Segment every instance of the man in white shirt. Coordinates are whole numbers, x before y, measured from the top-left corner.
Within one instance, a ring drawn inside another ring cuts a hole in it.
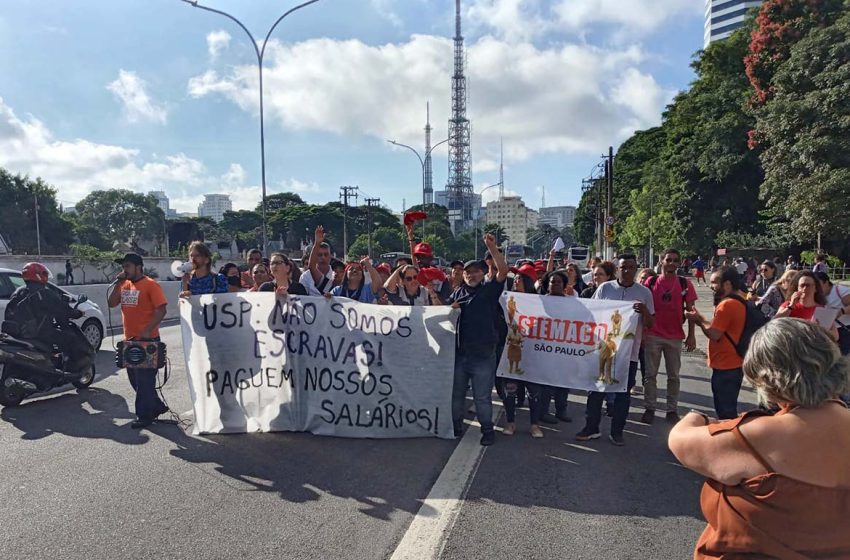
[[[302,272],[299,282],[306,288],[308,295],[315,296],[320,296],[330,292],[333,287],[334,273],[330,266],[331,256],[330,246],[324,240],[324,230],[322,225],[316,227],[314,238],[314,243],[311,249],[307,269]]]
[[[735,268],[739,274],[743,277],[746,273],[749,267],[747,263],[745,262],[743,258],[739,257],[736,261]]]

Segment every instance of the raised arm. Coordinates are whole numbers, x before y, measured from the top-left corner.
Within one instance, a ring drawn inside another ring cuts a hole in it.
[[[497,270],[496,279],[499,282],[503,282],[506,280],[509,270],[505,257],[499,250],[496,239],[493,235],[488,233],[484,235],[484,242],[490,252]]]
[[[412,257],[414,254],[415,243],[414,228],[414,224],[405,224],[405,227],[409,244],[409,250]]]
[[[553,271],[554,269],[555,254],[556,254],[554,250],[550,250],[547,265],[546,272],[548,273]]]
[[[322,280],[322,274],[318,267],[318,254],[320,246],[324,241],[324,230],[322,225],[318,225],[315,230],[314,237],[314,241],[308,261],[308,268],[315,284],[318,285]]]
[[[382,287],[381,282],[380,276],[374,267],[373,267],[371,259],[368,257],[364,257],[360,262],[361,266],[368,272],[371,282],[371,289],[373,294],[377,295]]]
[[[384,283],[384,287],[387,292],[394,294],[398,292],[398,285],[399,277],[404,266],[398,266],[393,272],[386,282]]]

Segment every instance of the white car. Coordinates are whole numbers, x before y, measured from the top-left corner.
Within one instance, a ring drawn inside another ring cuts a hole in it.
[[[89,300],[79,305],[79,309],[85,313],[81,318],[74,320],[92,346],[96,351],[100,349],[104,337],[105,329],[104,315],[97,304]],[[5,309],[12,294],[17,288],[25,284],[19,271],[4,268],[0,268],[0,322],[5,314]],[[47,287],[56,292],[72,306],[77,303],[77,296],[66,291],[52,283],[48,282]]]

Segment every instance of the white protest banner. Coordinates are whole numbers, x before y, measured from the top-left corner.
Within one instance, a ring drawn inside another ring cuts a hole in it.
[[[561,251],[565,248],[565,244],[561,237],[558,237],[555,241],[552,250],[556,252]]]
[[[363,304],[345,298],[297,297],[278,299],[273,293],[245,293],[194,296],[180,301],[181,325],[189,385],[195,413],[195,433],[231,433],[261,431],[306,431],[323,435],[381,438],[410,437],[453,437],[451,402],[455,349],[455,320],[450,307],[399,307]]]
[[[618,392],[626,389],[629,365],[638,319],[631,302],[534,295],[510,292],[503,294],[501,301],[509,327],[506,345],[497,370],[497,376],[556,386],[596,391]]]

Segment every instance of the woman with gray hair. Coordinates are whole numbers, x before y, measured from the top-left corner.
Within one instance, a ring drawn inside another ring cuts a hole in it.
[[[836,397],[850,386],[850,362],[843,358],[826,331],[814,323],[794,318],[777,318],[755,332],[743,366],[745,376],[756,389],[761,403],[779,412],[752,411],[732,420],[716,421],[696,411],[686,415],[671,431],[668,444],[675,457],[685,466],[707,477],[699,501],[708,524],[696,545],[694,559],[760,557],[797,559],[812,558],[850,558],[850,410]]]

